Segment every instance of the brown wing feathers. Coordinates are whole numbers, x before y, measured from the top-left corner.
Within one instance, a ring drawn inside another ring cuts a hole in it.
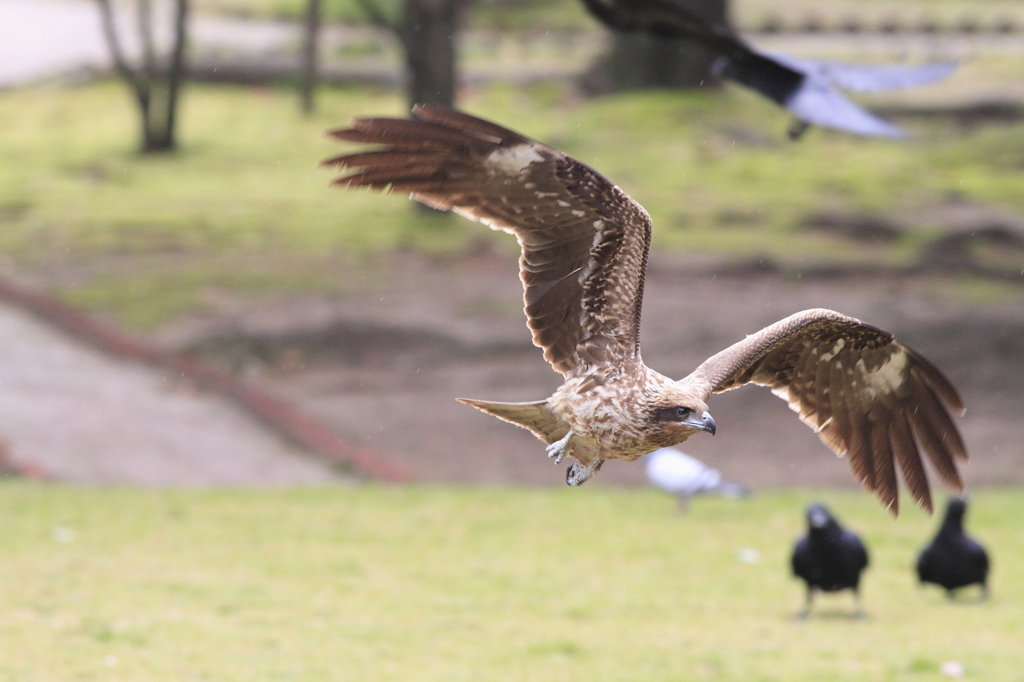
[[[955,462],[968,460],[966,449],[946,408],[963,413],[962,402],[950,382],[923,357],[895,340],[889,333],[832,311],[812,310],[797,314],[770,326],[708,360],[695,373],[708,379],[708,393],[732,389],[749,382],[769,386],[788,403],[833,451],[848,456],[854,475],[896,513],[898,508],[896,463],[915,499],[929,511],[933,508],[918,443],[924,450],[939,476],[954,489],[963,489]]]
[[[645,211],[595,171],[568,156],[501,127],[458,112],[432,107],[415,107],[413,114],[420,120],[356,119],[352,128],[329,133],[341,140],[380,145],[384,148],[336,157],[323,163],[356,171],[334,184],[407,192],[415,199],[440,209],[453,210],[495,228],[513,232],[521,244],[520,274],[524,285],[525,310],[535,343],[545,349],[545,357],[558,372],[569,373],[581,365],[609,362],[612,351],[636,353],[643,275],[651,228]]]
[[[427,125],[419,121],[380,118],[355,120],[353,129],[337,130],[328,133],[334,138],[353,142],[388,145],[384,150],[338,156],[324,161],[322,165],[361,169],[360,171],[336,180],[331,184],[355,187],[364,186],[380,190],[388,188],[394,191],[427,192],[457,192],[460,188],[460,179],[471,173],[475,159],[489,153],[498,147],[501,141],[493,136],[466,131],[452,131],[442,127]]]

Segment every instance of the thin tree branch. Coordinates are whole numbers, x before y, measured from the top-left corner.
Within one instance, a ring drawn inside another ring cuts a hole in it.
[[[144,152],[149,149],[151,136],[149,123],[150,111],[150,83],[146,80],[134,69],[130,66],[121,45],[117,32],[113,8],[110,0],[98,0],[100,10],[102,27],[105,35],[106,41],[117,70],[125,80],[132,91],[138,104],[142,126],[142,146]]]
[[[156,69],[156,60],[153,31],[152,6],[152,0],[138,0],[138,12],[137,16],[139,33],[141,39],[143,71],[147,81],[152,82]]]
[[[303,65],[301,95],[301,109],[307,115],[311,114],[315,107],[314,97],[318,74],[318,43],[321,21],[321,0],[307,0],[307,8],[305,20],[305,32],[303,48]]]
[[[157,75],[156,59],[153,33],[152,0],[138,0],[138,7],[137,20],[142,52],[142,77],[140,81],[143,85],[147,102],[152,102],[152,91]],[[155,144],[154,139],[159,131],[155,130],[157,122],[153,120],[154,114],[150,105],[146,107],[145,123],[147,142],[146,147],[148,148]]]
[[[167,110],[165,134],[165,149],[172,149],[176,147],[175,133],[176,129],[176,118],[178,99],[184,68],[184,56],[187,33],[187,23],[189,12],[189,0],[176,0],[174,42],[168,70],[167,85]]]
[[[97,0],[100,10],[102,28],[113,60],[118,71],[136,91],[140,90],[138,82],[138,74],[129,66],[117,34],[111,0]]]

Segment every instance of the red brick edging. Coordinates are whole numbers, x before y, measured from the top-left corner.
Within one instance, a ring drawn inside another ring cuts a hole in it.
[[[140,339],[99,321],[52,297],[25,289],[0,276],[0,299],[31,312],[80,339],[118,357],[134,360],[156,367],[178,371],[183,376],[208,389],[230,398],[266,424],[328,461],[349,465],[357,472],[378,479],[395,482],[410,480],[410,473],[405,467],[391,461],[369,448],[349,444],[327,426],[298,408],[196,358],[164,351]]]

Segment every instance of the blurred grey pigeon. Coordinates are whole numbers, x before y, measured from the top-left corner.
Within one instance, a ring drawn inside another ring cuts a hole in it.
[[[905,137],[904,132],[891,123],[863,109],[842,95],[837,88],[858,92],[868,92],[916,87],[936,82],[950,75],[959,66],[954,63],[936,63],[913,66],[891,64],[885,65],[852,64],[827,61],[800,60],[776,53],[764,55],[804,75],[802,82],[781,104],[797,118],[789,131],[790,137],[797,138],[811,124],[834,128],[860,135],[899,138]]]
[[[691,497],[702,494],[716,494],[732,498],[746,497],[750,493],[749,489],[740,484],[723,480],[722,476],[718,470],[711,468],[694,458],[675,448],[667,447],[655,451],[645,456],[645,470],[649,481],[657,487],[676,496],[679,500],[681,510],[685,511]]]
[[[811,124],[840,130],[858,135],[902,138],[906,135],[895,125],[863,109],[843,95],[839,88],[860,92],[914,87],[935,82],[949,75],[958,65],[952,62],[920,65],[873,65],[801,60],[757,50],[748,45],[725,24],[709,23],[674,0],[582,0],[588,11],[606,26],[616,31],[644,31],[661,38],[692,38],[718,56],[714,68],[716,74],[756,90],[792,113],[796,119],[788,132],[791,138],[798,139]]]

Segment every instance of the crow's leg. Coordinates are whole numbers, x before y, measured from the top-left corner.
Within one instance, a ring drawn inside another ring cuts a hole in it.
[[[548,457],[553,459],[556,465],[562,461],[566,455],[569,449],[569,442],[574,434],[571,429],[563,438],[547,446],[546,449]]]
[[[854,587],[853,589],[856,608],[854,614],[854,618],[862,619],[866,617],[866,613],[864,609],[859,587]]]
[[[808,585],[806,591],[805,602],[804,609],[796,614],[795,618],[800,620],[805,619],[809,616],[812,606],[814,594],[814,588]]]
[[[596,458],[589,463],[585,468],[576,461],[568,467],[566,473],[566,484],[572,486],[580,486],[591,478],[600,468],[604,460]]]
[[[798,118],[794,118],[788,127],[786,132],[789,139],[795,141],[800,140],[810,126],[811,124]]]

